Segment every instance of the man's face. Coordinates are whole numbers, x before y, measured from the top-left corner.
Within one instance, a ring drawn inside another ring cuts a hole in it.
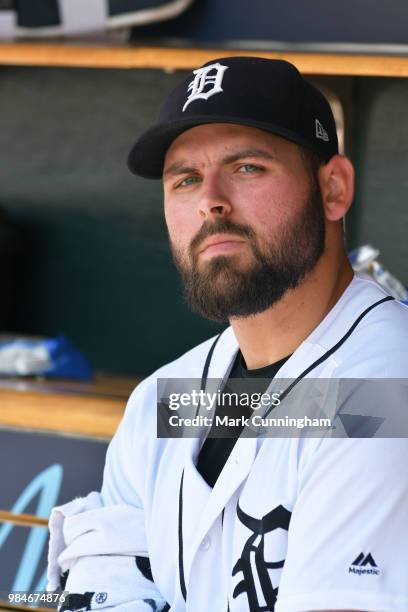
[[[225,124],[209,124],[193,128],[180,135],[172,144],[166,155],[163,175],[165,214],[173,256],[183,280],[186,298],[193,310],[208,318],[221,321],[237,317],[246,317],[264,311],[278,301],[289,290],[295,288],[314,267],[324,250],[325,236],[324,214],[319,187],[314,180],[298,146],[279,137],[254,128]]]

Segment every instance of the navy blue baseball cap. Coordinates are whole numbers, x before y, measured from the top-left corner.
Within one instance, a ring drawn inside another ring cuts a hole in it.
[[[172,142],[186,130],[199,125],[213,123],[230,123],[258,128],[285,138],[314,152],[326,162],[338,152],[336,125],[329,103],[320,91],[303,78],[295,66],[285,61],[265,59],[254,57],[228,57],[211,61],[193,72],[170,93],[161,108],[157,123],[141,135],[131,150],[128,159],[128,167],[135,174],[146,178],[157,179],[162,177],[165,155]]]

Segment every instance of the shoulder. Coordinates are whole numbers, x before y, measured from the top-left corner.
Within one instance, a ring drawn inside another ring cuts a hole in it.
[[[408,368],[408,307],[397,301],[381,301],[389,295],[376,282],[364,275],[357,275],[336,306],[325,330],[324,336],[320,340],[327,350],[345,335],[350,334],[334,356],[338,366],[336,377],[362,377],[398,378],[407,376]]]
[[[152,418],[156,416],[157,388],[157,380],[162,379],[182,378],[195,379],[201,379],[207,356],[218,336],[216,335],[194,347],[172,361],[162,366],[141,382],[134,390],[129,398],[125,413],[125,418],[126,422],[134,421],[138,419],[142,410],[144,420],[149,414]],[[219,343],[221,352],[224,344],[230,342],[231,332],[231,328],[227,328],[221,335]]]
[[[218,334],[197,345],[170,362],[160,367],[141,383],[134,393],[155,384],[159,378],[200,378],[209,352],[212,346],[218,337]]]
[[[341,376],[392,378],[406,378],[408,374],[408,308],[397,301],[384,303],[369,313],[365,319],[360,323],[359,328],[344,351]]]

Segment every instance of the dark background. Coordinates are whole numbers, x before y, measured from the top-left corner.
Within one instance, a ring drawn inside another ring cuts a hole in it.
[[[16,67],[0,67],[0,251],[2,290],[0,305],[0,330],[53,336],[64,332],[99,370],[143,376],[218,331],[219,327],[193,314],[182,304],[179,279],[171,261],[163,219],[161,184],[132,177],[124,165],[128,151],[136,136],[151,124],[165,95],[185,73],[153,70],[63,69]],[[132,29],[132,44],[170,44],[219,47],[276,48],[312,44],[324,49],[326,44],[352,43],[377,45],[377,52],[384,52],[384,44],[407,45],[408,3],[404,0],[344,0],[340,3],[317,0],[197,0],[177,19]],[[408,177],[406,166],[408,123],[405,117],[408,104],[408,80],[395,78],[317,77],[312,80],[334,92],[342,102],[346,120],[346,151],[357,168],[356,199],[347,223],[349,248],[369,242],[381,250],[381,260],[395,275],[408,285],[406,225]]]
[[[216,333],[219,327],[189,312],[182,302],[178,277],[170,258],[162,212],[161,182],[144,180],[129,174],[125,162],[129,148],[136,136],[152,122],[163,97],[184,74],[178,72],[171,74],[158,70],[63,69],[3,67],[0,73],[0,198],[0,207],[15,226],[19,239],[19,252],[2,256],[3,292],[1,329],[52,336],[63,332],[87,355],[99,370],[144,376],[200,341]],[[346,111],[347,149],[357,168],[357,189],[354,209],[348,221],[350,247],[369,242],[380,248],[382,262],[404,282],[408,284],[408,243],[406,238],[408,175],[406,168],[408,140],[408,80],[393,78],[351,78],[316,79],[339,95]]]
[[[148,37],[153,36],[195,40],[196,43],[254,40],[259,41],[277,41],[291,43],[316,42],[325,43],[383,43],[406,44],[408,40],[408,3],[404,0],[343,0],[339,2],[331,0],[242,0],[195,0],[189,9],[175,19],[142,28],[134,28],[133,36],[136,41],[144,36]]]

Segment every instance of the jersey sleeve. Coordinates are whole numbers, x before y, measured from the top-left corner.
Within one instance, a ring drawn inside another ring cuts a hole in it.
[[[299,492],[289,526],[287,555],[281,577],[276,612],[297,612],[327,610],[363,610],[367,612],[403,612],[408,610],[408,565],[407,561],[408,539],[408,479],[407,475],[408,455],[408,439],[362,439],[324,439],[319,441],[314,452],[299,472],[300,481]]]
[[[125,416],[108,448],[101,493],[92,493],[85,498],[78,499],[54,510],[50,521],[49,578],[49,587],[54,588],[56,574],[67,576],[65,589],[70,595],[60,610],[97,610],[108,608],[120,612],[145,612],[170,610],[154,583],[151,571],[146,540],[143,505],[137,489],[137,476],[143,473],[143,466],[137,463],[142,461],[143,452],[136,452],[139,438],[133,415],[136,408],[134,400],[132,410],[128,407]]]

